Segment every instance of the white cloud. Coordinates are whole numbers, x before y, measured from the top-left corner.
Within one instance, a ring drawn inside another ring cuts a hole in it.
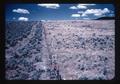
[[[93,15],[98,16],[102,16],[104,14],[100,13],[96,13]]]
[[[19,8],[18,9],[14,9],[11,11],[18,13],[26,14],[30,14],[30,13],[27,9],[23,9]]]
[[[87,9],[87,6],[93,6],[97,4],[79,4],[76,6],[72,6],[68,9]]]
[[[28,18],[24,17],[19,17],[18,20],[21,21],[28,21]]]
[[[111,11],[107,8],[104,8],[103,11],[103,13],[109,13]]]
[[[79,15],[80,14],[84,13],[84,11],[78,11]]]
[[[91,18],[82,18],[85,20],[89,20]]]
[[[72,14],[71,17],[80,17],[80,14]]]
[[[80,16],[84,17],[88,15],[87,14],[84,13]]]
[[[60,5],[58,4],[36,4],[39,6],[47,8],[56,9],[60,7]]]
[[[81,15],[84,16],[90,14],[94,14],[96,16],[101,16],[107,13],[110,13],[110,10],[107,8],[102,9],[104,10],[100,9],[88,9]]]
[[[78,9],[87,9],[87,6],[79,4],[77,6]]]
[[[81,4],[79,5],[88,6],[93,6],[97,4]]]
[[[72,6],[68,9],[78,9],[76,6]]]

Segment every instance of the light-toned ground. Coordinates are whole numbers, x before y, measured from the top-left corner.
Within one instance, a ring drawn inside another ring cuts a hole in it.
[[[71,80],[74,79],[74,80],[83,78],[85,77],[89,79],[101,78],[106,79],[113,79],[114,77],[115,66],[114,63],[115,63],[114,56],[115,56],[114,49],[114,29],[115,29],[114,25],[114,21],[96,21],[92,20],[94,21],[52,21],[44,22],[43,24],[47,34],[46,35],[47,41],[49,45],[50,51],[57,61],[57,65],[59,66],[60,73],[63,79],[67,80]],[[98,38],[101,40],[99,41],[96,40],[96,45],[93,45],[95,41],[89,42],[86,41],[91,39],[92,38],[96,39]],[[106,35],[107,36],[112,40],[106,39]],[[109,47],[109,45],[112,45],[112,48]],[[103,60],[106,58],[107,58],[107,60]],[[103,45],[101,44],[99,43],[103,43]],[[102,48],[104,49],[100,49],[100,47]],[[82,40],[79,39],[82,38]]]
[[[42,27],[40,22],[36,22],[36,23],[32,28],[29,35],[27,35],[27,37],[22,39],[22,41],[18,41],[16,45],[12,47],[8,47],[8,49],[6,49],[6,76],[8,80],[18,79],[33,80],[59,80],[59,77],[64,80],[97,80],[101,79],[106,80],[110,80],[114,78],[115,74],[115,48],[114,44],[115,38],[115,27],[114,20],[56,20],[58,21],[52,20],[54,21],[51,20],[47,21],[43,21],[42,23]],[[18,55],[18,59],[15,58],[16,54]],[[25,65],[27,61],[28,65],[25,66]],[[12,62],[15,60],[17,60],[17,62]],[[23,69],[26,67],[28,69]],[[21,62],[18,61],[21,60]],[[16,67],[13,66],[18,66]]]

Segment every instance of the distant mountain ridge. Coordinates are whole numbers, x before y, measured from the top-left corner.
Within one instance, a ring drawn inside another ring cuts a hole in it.
[[[114,17],[101,17],[99,18],[95,19],[97,20],[114,20],[116,18]]]

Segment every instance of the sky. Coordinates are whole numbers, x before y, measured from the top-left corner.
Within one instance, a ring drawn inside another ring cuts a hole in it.
[[[96,19],[100,17],[108,16],[112,17],[110,16],[115,16],[114,12],[114,8],[113,4],[97,4],[93,3],[89,4],[80,4],[82,3],[74,4],[61,4],[57,3],[51,4],[42,3],[40,4],[6,4],[5,15],[5,20],[8,21],[32,21],[49,20],[77,20],[75,19],[80,20]]]

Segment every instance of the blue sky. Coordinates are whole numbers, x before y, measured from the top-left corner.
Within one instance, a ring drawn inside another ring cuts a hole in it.
[[[114,16],[114,6],[111,4],[93,4],[95,3],[91,4],[60,4],[56,3],[52,4],[48,3],[50,4],[6,4],[5,17],[6,15],[6,21],[31,21],[48,20],[69,20],[80,19],[78,20],[85,19],[94,19],[105,16]]]

